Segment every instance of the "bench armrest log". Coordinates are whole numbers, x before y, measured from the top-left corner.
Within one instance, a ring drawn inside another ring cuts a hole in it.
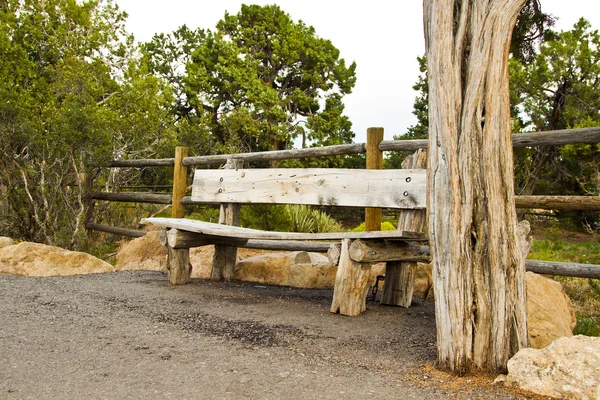
[[[359,240],[353,241],[349,248],[350,258],[357,262],[367,262],[372,263],[390,261],[402,261],[425,262],[429,262],[429,246],[422,246],[418,243],[414,242],[388,241],[372,240]]]

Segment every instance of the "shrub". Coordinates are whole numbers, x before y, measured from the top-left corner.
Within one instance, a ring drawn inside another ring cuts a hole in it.
[[[396,230],[396,228],[391,222],[385,221],[381,223],[381,229],[379,230],[385,231]],[[364,222],[355,228],[351,230],[354,232],[361,232],[365,231],[365,224]]]
[[[576,327],[574,328],[573,335],[581,335],[592,336],[596,337],[600,336],[600,328],[594,318],[578,318]]]

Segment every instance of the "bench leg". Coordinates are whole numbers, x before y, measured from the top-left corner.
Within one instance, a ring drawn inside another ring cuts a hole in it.
[[[381,300],[381,304],[400,306],[407,308],[411,305],[415,282],[416,270],[417,263],[412,262],[386,262],[386,271]]]
[[[190,280],[192,268],[189,256],[189,248],[179,249],[174,249],[169,246],[166,246],[168,251],[167,258],[168,280],[170,285],[182,285],[188,283]]]
[[[330,311],[333,313],[338,313],[349,316],[357,316],[366,310],[366,299],[369,288],[368,284],[370,275],[371,263],[361,263],[353,261],[349,255],[349,247],[352,242],[348,238],[342,241],[341,251],[336,278],[332,305]]]
[[[230,281],[234,279],[234,275],[237,258],[237,248],[236,246],[216,244],[213,261],[213,265],[211,275],[211,280],[226,281]]]

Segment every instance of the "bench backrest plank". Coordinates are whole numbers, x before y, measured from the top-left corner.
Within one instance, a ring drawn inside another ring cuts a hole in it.
[[[192,195],[189,199],[189,203],[247,203],[270,204],[297,204],[416,209],[426,208],[426,169],[409,170],[405,169],[385,170],[341,169],[304,169],[288,168],[281,169],[196,170],[192,188]]]

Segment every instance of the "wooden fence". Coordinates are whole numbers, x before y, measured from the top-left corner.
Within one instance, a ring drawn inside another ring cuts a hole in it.
[[[368,128],[367,143],[357,143],[323,147],[235,154],[200,156],[187,156],[187,148],[178,147],[174,158],[156,159],[118,160],[111,161],[106,167],[113,168],[131,167],[132,168],[174,166],[174,180],[172,194],[143,192],[90,192],[87,197],[88,201],[88,209],[85,229],[132,237],[140,237],[146,235],[143,231],[99,224],[94,221],[94,201],[130,202],[172,205],[172,216],[179,218],[184,217],[185,195],[187,184],[187,167],[191,167],[226,164],[228,160],[239,160],[244,162],[273,161],[344,155],[367,154],[367,168],[382,169],[383,151],[415,151],[429,146],[427,140],[383,140],[383,128]],[[600,127],[579,129],[513,134],[513,148],[573,144],[591,144],[600,143]],[[600,196],[515,196],[516,207],[524,209],[529,208],[556,210],[593,210],[600,211]],[[527,260],[527,270],[547,274],[589,278],[600,278],[600,265],[567,263]],[[329,243],[282,243],[274,244],[263,241],[251,241],[245,247],[279,250],[298,250],[327,251]],[[366,212],[366,224],[371,227],[378,227],[381,219],[381,211],[371,209]],[[165,188],[166,184],[159,187]]]

